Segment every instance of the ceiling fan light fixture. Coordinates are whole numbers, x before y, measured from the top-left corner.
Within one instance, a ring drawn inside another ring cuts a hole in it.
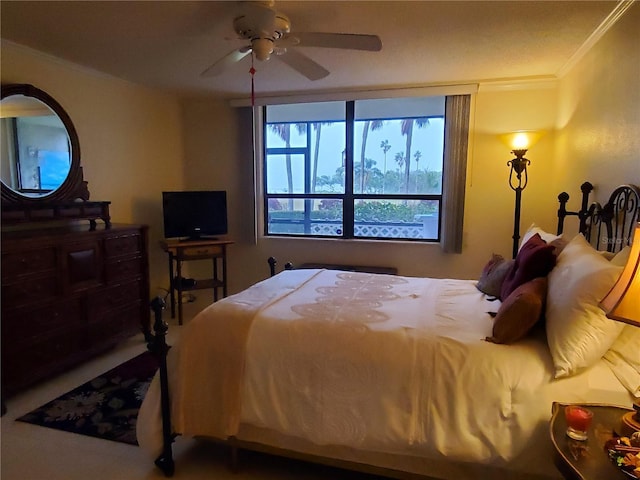
[[[257,38],[252,40],[252,48],[255,58],[260,61],[264,61],[268,60],[273,52],[274,47],[274,43],[272,39],[264,38]]]
[[[349,33],[313,32],[299,32],[291,33],[291,24],[288,16],[275,10],[273,0],[238,2],[243,5],[241,14],[233,19],[233,28],[240,38],[246,41],[244,45],[230,52],[205,70],[200,76],[212,77],[223,73],[227,68],[240,61],[251,52],[252,68],[252,76],[255,71],[253,67],[254,59],[263,62],[269,60],[275,53],[280,61],[310,80],[315,81],[326,77],[330,72],[294,47],[315,47],[376,52],[381,50],[382,43],[378,35]]]

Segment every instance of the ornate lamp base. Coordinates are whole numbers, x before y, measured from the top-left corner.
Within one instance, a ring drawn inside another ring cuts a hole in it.
[[[630,436],[636,432],[640,432],[640,402],[634,402],[633,406],[634,410],[624,414],[621,420],[621,425],[622,435],[626,436]]]

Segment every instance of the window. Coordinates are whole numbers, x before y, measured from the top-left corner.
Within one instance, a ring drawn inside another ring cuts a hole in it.
[[[3,153],[2,162],[4,167],[2,177],[12,189],[26,196],[35,197],[48,194],[60,187],[68,175],[71,167],[71,155],[69,139],[66,128],[58,117],[47,110],[46,114],[17,117],[5,117],[0,120],[0,128],[2,140],[0,149]],[[37,108],[33,110],[39,112]]]
[[[266,235],[304,236],[367,239],[395,239],[439,242],[441,235],[441,216],[443,212],[443,181],[445,177],[446,96],[381,99],[272,105],[264,108],[264,141],[263,188]]]

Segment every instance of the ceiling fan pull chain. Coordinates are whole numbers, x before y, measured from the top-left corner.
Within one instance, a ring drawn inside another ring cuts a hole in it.
[[[255,100],[254,81],[254,75],[256,71],[253,64],[254,60],[253,55],[253,51],[251,54],[251,67],[249,71],[251,75],[251,102],[252,108],[255,104]]]

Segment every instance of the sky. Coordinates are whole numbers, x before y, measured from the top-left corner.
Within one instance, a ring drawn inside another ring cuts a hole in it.
[[[419,162],[419,170],[442,171],[444,119],[440,118],[431,119],[430,125],[420,128],[414,125],[411,153],[411,171],[415,171],[416,165],[413,155],[419,150],[422,155]],[[380,144],[386,139],[391,147],[386,154],[386,171],[400,169],[394,158],[400,152],[404,157],[406,137],[402,135],[399,124],[383,126],[380,130],[369,130],[365,155],[376,162],[375,167],[384,172],[385,168],[385,156]],[[342,153],[345,144],[344,135],[344,124],[337,124],[330,125],[322,125],[321,142],[319,154],[318,177],[325,175],[331,177],[342,162]],[[287,192],[287,182],[283,156],[278,156],[270,161],[267,167],[267,173],[269,180],[269,191],[274,192]],[[294,191],[302,194],[303,168],[303,160],[301,155],[292,159],[294,178]],[[355,141],[355,158],[356,164],[359,160],[364,122],[356,122]],[[285,147],[285,142],[268,128],[267,135],[267,147]],[[291,147],[304,146],[306,142],[305,134],[300,135],[293,126],[291,132]],[[315,143],[316,130],[312,130],[312,156]]]

